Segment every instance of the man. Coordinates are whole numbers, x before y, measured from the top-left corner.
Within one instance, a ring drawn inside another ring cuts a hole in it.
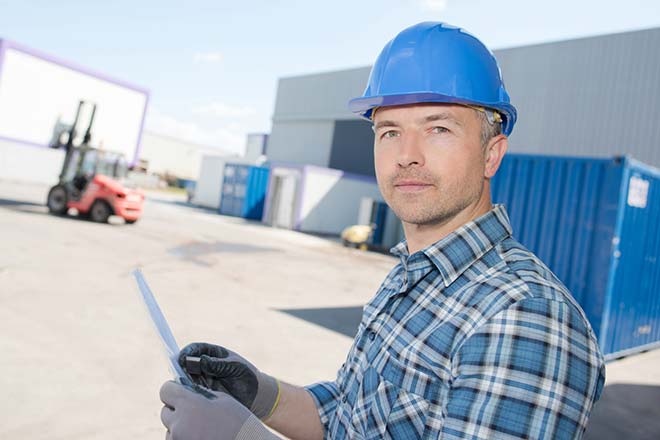
[[[191,344],[182,351],[180,361],[195,382],[207,385],[214,398],[207,399],[178,384],[166,383],[160,393],[164,403],[163,420],[174,438],[251,438],[247,432],[261,428],[258,439],[273,436],[255,421],[258,417],[270,427],[291,438],[572,439],[582,437],[593,403],[599,398],[604,380],[604,362],[590,325],[569,292],[541,261],[513,238],[505,207],[491,205],[490,184],[507,149],[507,138],[516,122],[516,112],[504,87],[495,58],[481,42],[463,30],[440,23],[422,23],[405,30],[387,44],[374,65],[365,94],[349,103],[354,113],[373,121],[376,177],[385,200],[403,222],[406,239],[392,250],[401,260],[366,307],[353,345],[335,380],[301,388],[278,382],[233,352],[210,344]]]

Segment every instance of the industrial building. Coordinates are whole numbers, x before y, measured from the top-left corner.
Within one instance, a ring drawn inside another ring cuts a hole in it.
[[[660,135],[660,99],[660,28],[505,49],[495,51],[512,101],[518,110],[519,118],[509,142],[509,153],[520,153],[598,157],[628,156],[660,168],[660,149],[656,146]],[[361,95],[368,80],[370,66],[339,71],[284,78],[279,80],[268,154],[269,161],[329,168],[340,172],[374,177],[373,152],[373,133],[370,122],[359,119],[348,110],[347,101]],[[390,223],[384,234],[383,246],[394,245],[402,236],[400,229]],[[337,197],[338,209],[355,211],[355,202]],[[271,218],[265,218],[266,222],[300,228],[301,221],[279,223]],[[362,212],[352,223],[375,217],[368,212]],[[390,210],[386,217],[395,216]],[[383,200],[377,194],[375,201]]]
[[[196,180],[199,172],[203,155],[229,155],[229,153],[219,148],[207,145],[203,145],[145,130],[142,137],[140,156],[140,161],[149,173],[164,175],[171,175],[183,179]]]
[[[10,41],[0,39],[0,175],[3,179],[28,181],[52,184],[56,182],[62,166],[65,151],[48,148],[58,143],[59,136],[70,128],[76,116],[79,102],[86,101],[96,105],[92,134],[90,145],[123,155],[129,163],[135,163],[139,157],[140,143],[149,94],[145,89]]]
[[[512,102],[518,109],[519,119],[510,138],[510,152],[601,157],[628,155],[647,164],[660,167],[660,126],[657,122],[660,116],[660,28],[498,50],[494,51],[500,65]],[[309,164],[373,176],[373,134],[369,123],[356,118],[347,108],[348,100],[361,95],[368,80],[370,66],[340,71],[284,78],[279,81],[269,148],[269,160]]]

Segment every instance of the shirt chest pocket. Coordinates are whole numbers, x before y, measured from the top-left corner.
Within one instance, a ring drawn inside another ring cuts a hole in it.
[[[385,351],[379,355],[379,360],[369,367],[365,372],[353,405],[352,426],[357,432],[356,438],[379,439],[385,438],[408,439],[423,438],[430,405],[440,399],[441,387],[437,379],[403,363]]]

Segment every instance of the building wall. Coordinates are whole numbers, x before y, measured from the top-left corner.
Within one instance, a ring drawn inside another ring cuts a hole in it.
[[[56,184],[63,165],[64,157],[64,151],[37,146],[29,145],[22,143],[9,141],[0,139],[0,180],[40,183],[51,185]]]
[[[334,129],[329,161],[329,168],[337,169],[357,174],[375,177],[373,144],[374,138],[374,133],[370,122],[360,119],[353,120],[336,120]]]
[[[123,153],[130,163],[137,157],[145,112],[149,94],[144,90],[107,77],[53,57],[5,40],[0,40],[0,138],[32,145],[50,146],[57,137],[58,131],[73,124],[80,100],[96,103],[96,109],[90,144],[111,151]]]
[[[651,165],[660,166],[660,149],[657,145],[660,134],[660,80],[660,28],[600,36],[494,51],[499,61],[507,88],[520,115],[510,139],[510,152],[592,156],[630,155]],[[343,169],[350,168],[365,170],[373,167],[373,159],[360,153],[371,149],[372,139],[367,142],[367,137],[349,146],[345,142],[344,132],[328,134],[330,121],[354,121],[358,119],[347,110],[347,100],[361,95],[368,79],[370,67],[280,79],[273,122],[273,138],[268,150],[281,161],[306,163]],[[304,125],[310,121],[326,128],[316,135]]]
[[[355,118],[347,109],[347,99],[362,94],[369,72],[369,67],[348,70],[285,78],[279,80],[271,135],[268,142],[268,158],[273,161],[315,165],[323,167],[330,166],[331,151],[333,148],[334,120],[349,120]]]
[[[627,154],[655,166],[660,166],[660,149],[657,144],[660,137],[660,80],[660,28],[580,39],[495,51],[513,102],[519,112],[519,120],[511,136],[510,151],[559,155],[606,156]]]
[[[304,231],[331,234],[339,234],[346,227],[357,223],[361,201],[363,197],[381,199],[380,192],[374,179],[364,178],[350,175],[337,170],[323,169],[312,167],[306,167],[304,176],[298,229]]]
[[[285,121],[278,122],[273,124],[268,146],[268,160],[274,162],[282,162],[328,166],[330,151],[334,129],[334,120],[330,119],[325,120]]]
[[[349,119],[353,117],[347,107],[347,98],[361,95],[364,90],[369,73],[371,67],[363,67],[359,68],[284,78],[279,79],[273,122],[298,121],[321,119]]]
[[[148,160],[148,172],[162,174],[166,173],[175,175],[180,178],[196,180],[199,174],[201,165],[202,155],[216,155],[227,154],[223,150],[209,146],[201,145],[170,137],[151,132],[145,131],[142,140],[142,146],[139,159]]]

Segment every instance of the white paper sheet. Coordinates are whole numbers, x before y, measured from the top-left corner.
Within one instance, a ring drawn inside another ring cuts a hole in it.
[[[135,269],[132,273],[136,280],[140,292],[149,314],[163,344],[169,363],[170,369],[177,380],[181,377],[187,377],[178,363],[179,348],[168,324],[157,302],[139,269]]]

